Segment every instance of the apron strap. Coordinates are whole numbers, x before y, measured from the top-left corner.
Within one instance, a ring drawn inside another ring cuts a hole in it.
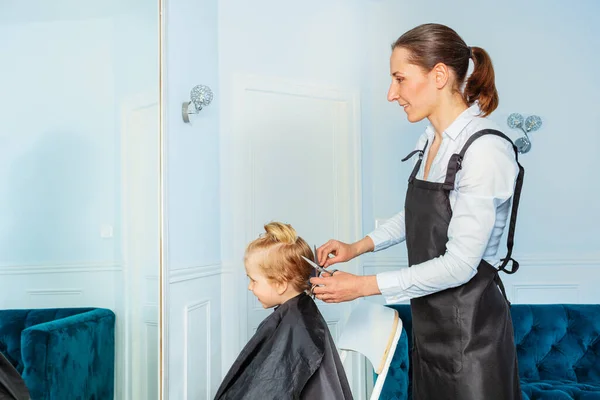
[[[501,132],[493,129],[484,129],[473,134],[467,141],[459,153],[452,155],[449,161],[446,178],[442,188],[449,191],[454,189],[456,174],[462,167],[462,161],[467,150],[472,143],[479,137],[490,134],[498,136],[510,142],[515,153],[515,158],[517,162],[519,170],[516,182],[511,213],[509,229],[507,240],[507,253],[506,257],[501,259],[502,262],[498,270],[510,274],[515,273],[519,267],[519,263],[511,257],[514,244],[514,236],[516,225],[516,220],[521,193],[524,177],[524,169],[518,161],[518,151],[511,139]],[[506,267],[509,261],[512,261],[511,269],[509,271]]]
[[[507,241],[507,253],[506,257],[502,259],[502,263],[498,270],[503,271],[508,274],[513,274],[519,269],[519,263],[511,257],[514,243],[514,234],[516,226],[516,221],[518,209],[524,177],[524,169],[518,162],[519,172],[516,183],[515,190],[513,197],[513,203],[511,213],[509,229]],[[511,270],[507,270],[506,267],[509,261],[512,261]]]
[[[496,284],[499,288],[504,298],[508,304],[509,308],[511,306],[511,302],[508,299],[505,288],[502,281],[499,276],[498,272],[496,272],[493,279]]]
[[[417,174],[420,168],[422,161],[425,149],[426,149],[428,144],[428,140],[427,140],[423,149],[421,150],[415,150],[411,152],[405,157],[400,161],[404,162],[408,160],[418,153],[419,154],[419,158],[413,169],[408,181],[409,183],[413,181]]]

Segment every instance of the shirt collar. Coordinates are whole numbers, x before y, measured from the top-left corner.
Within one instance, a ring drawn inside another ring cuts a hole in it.
[[[444,132],[447,136],[453,140],[455,140],[464,129],[474,118],[478,116],[480,112],[479,108],[477,104],[473,104],[459,115],[448,127]],[[435,134],[435,130],[432,125],[427,125],[426,132],[428,139],[432,140]]]

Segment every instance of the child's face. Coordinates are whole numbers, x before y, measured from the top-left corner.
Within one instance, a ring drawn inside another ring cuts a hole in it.
[[[251,257],[247,260],[246,267],[246,271],[250,281],[247,289],[253,292],[265,309],[279,305],[281,302],[281,295],[278,294],[274,283],[270,282],[263,274],[256,261],[256,257]]]

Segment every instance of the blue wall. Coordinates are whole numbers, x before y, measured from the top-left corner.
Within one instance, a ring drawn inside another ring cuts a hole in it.
[[[0,266],[120,262],[120,108],[125,98],[139,92],[151,92],[158,98],[158,23],[156,6],[151,2],[134,1],[124,2],[111,1],[83,6],[76,2],[63,0],[48,6],[45,1],[26,2],[3,2],[0,11],[0,48],[3,60],[0,66],[0,81],[4,95],[0,100]],[[113,226],[113,238],[100,238],[101,225]]]
[[[518,221],[516,254],[529,257],[594,258],[597,262],[600,251],[600,207],[597,200],[600,194],[597,175],[598,151],[600,140],[600,82],[594,77],[600,57],[598,52],[600,33],[597,17],[600,13],[600,3],[590,0],[571,3],[564,1],[507,1],[499,3],[468,1],[454,2],[430,0],[425,2],[387,1],[371,2],[367,16],[367,42],[363,96],[364,228],[366,234],[373,228],[375,219],[389,217],[402,208],[410,165],[399,160],[413,148],[426,123],[410,124],[397,104],[387,104],[386,95],[389,83],[389,59],[391,43],[406,30],[425,22],[439,22],[453,27],[469,45],[482,47],[490,53],[494,63],[501,107],[490,117],[506,128],[505,132],[515,140],[519,135],[506,127],[506,117],[513,112],[541,115],[544,125],[540,131],[532,133],[533,149],[520,158],[527,172]],[[405,255],[404,246],[398,246],[376,256],[400,256]]]
[[[168,270],[172,270],[219,264],[221,259],[220,244],[219,126],[219,105],[222,95],[218,85],[217,1],[178,0],[167,2],[167,23],[165,27],[165,48],[164,105],[165,185],[164,189]],[[190,124],[185,124],[182,118],[181,106],[184,101],[189,101],[191,88],[200,84],[209,86],[214,94],[213,101],[198,114],[190,116]]]

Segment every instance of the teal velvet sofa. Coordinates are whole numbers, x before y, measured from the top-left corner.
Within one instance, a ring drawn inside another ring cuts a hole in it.
[[[110,400],[114,399],[115,315],[111,310],[99,308],[57,308],[55,309],[26,309],[0,310],[0,350],[22,376],[33,400]]]
[[[559,304],[535,305],[513,304],[511,308],[521,383],[523,400],[600,400],[600,304]],[[410,366],[410,349],[412,325],[410,306],[402,304],[390,306],[398,311],[403,324],[404,331],[398,345],[379,400],[398,400],[411,399]]]

